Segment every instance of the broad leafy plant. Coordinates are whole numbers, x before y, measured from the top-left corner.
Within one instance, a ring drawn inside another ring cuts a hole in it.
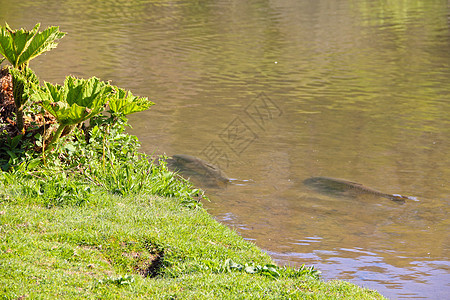
[[[0,63],[7,59],[14,68],[10,70],[13,76],[14,96],[16,108],[17,127],[20,133],[24,135],[23,118],[23,106],[28,99],[29,91],[33,86],[29,83],[36,83],[37,79],[36,75],[28,68],[30,60],[47,51],[51,50],[57,46],[57,40],[62,38],[66,33],[60,32],[58,26],[49,27],[42,32],[38,32],[40,25],[39,23],[30,31],[24,29],[16,30],[12,30],[6,22],[5,26],[0,27],[0,54],[4,57],[0,59]]]
[[[0,54],[9,61],[14,68],[21,70],[28,66],[30,60],[41,54],[54,48],[57,46],[56,40],[61,39],[65,34],[64,32],[60,32],[58,26],[49,27],[42,32],[38,32],[40,25],[39,23],[30,31],[24,29],[16,30],[12,30],[6,22],[5,26],[0,27]]]
[[[104,107],[108,100],[112,95],[113,91],[113,87],[101,81],[95,77],[88,79],[79,79],[71,76],[67,76],[63,86],[53,84],[46,82],[43,87],[38,88],[31,97],[48,112],[55,117],[59,125],[50,142],[47,149],[51,149],[53,144],[58,140],[63,132],[66,128],[70,130],[73,126],[87,120],[103,111]]]

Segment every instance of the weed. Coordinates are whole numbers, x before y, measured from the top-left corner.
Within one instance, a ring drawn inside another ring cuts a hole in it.
[[[280,267],[273,264],[267,264],[262,266],[251,263],[245,263],[244,265],[237,263],[230,259],[227,259],[221,268],[222,272],[241,271],[250,274],[258,274],[273,278],[285,277],[292,278],[298,278],[306,275],[311,277],[315,279],[319,279],[320,270],[315,270],[313,266],[309,267],[305,267],[303,264],[299,269],[288,267]]]
[[[134,281],[134,277],[131,275],[123,275],[125,276],[112,277],[108,277],[104,279],[100,280],[99,279],[99,284],[114,284],[118,286],[129,285],[133,283]]]

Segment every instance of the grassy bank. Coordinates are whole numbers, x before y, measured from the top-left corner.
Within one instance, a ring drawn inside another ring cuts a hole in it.
[[[75,130],[74,135],[62,139],[51,153],[21,155],[7,172],[0,173],[0,298],[13,299],[131,298],[164,299],[320,299],[324,298],[381,299],[379,294],[342,281],[323,282],[319,279],[318,272],[311,268],[284,268],[273,265],[272,259],[253,244],[244,240],[232,230],[214,220],[200,205],[206,196],[162,165],[153,164],[148,157],[138,152],[139,144],[136,138],[123,132],[123,124],[101,129],[94,127],[87,142],[82,130]]]
[[[124,197],[96,191],[92,196],[98,199],[94,205],[56,207],[48,208],[29,199],[9,195],[16,194],[18,187],[14,185],[2,186],[0,249],[0,296],[7,299],[66,298],[87,298],[218,299],[252,299],[256,298],[277,299],[329,298],[368,299],[382,298],[374,292],[362,289],[342,281],[325,282],[318,280],[307,271],[279,268],[279,278],[262,273],[252,274],[230,267],[229,260],[242,264],[246,263],[263,266],[272,263],[270,258],[254,245],[245,241],[233,231],[213,220],[202,208],[188,208],[175,199],[154,196],[143,193]]]

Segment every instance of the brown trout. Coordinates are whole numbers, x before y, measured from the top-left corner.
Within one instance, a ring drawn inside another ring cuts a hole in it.
[[[304,184],[322,193],[329,194],[337,196],[351,196],[355,197],[359,194],[366,194],[373,195],[389,199],[396,202],[400,203],[404,203],[407,199],[416,201],[418,200],[414,197],[405,196],[397,194],[387,194],[365,186],[359,183],[354,182],[343,179],[332,178],[328,177],[312,177],[303,181]]]

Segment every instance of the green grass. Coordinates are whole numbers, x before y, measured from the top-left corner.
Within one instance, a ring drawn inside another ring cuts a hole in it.
[[[166,198],[143,194],[125,196],[117,196],[97,190],[90,196],[98,200],[93,204],[82,206],[68,206],[47,208],[41,204],[33,204],[30,199],[8,196],[17,189],[13,184],[2,188],[0,212],[0,298],[15,299],[22,297],[31,299],[72,298],[88,299],[92,298],[113,299],[131,298],[172,299],[331,299],[339,298],[358,299],[378,299],[383,298],[376,293],[342,281],[323,282],[306,274],[293,276],[293,270],[280,268],[280,278],[227,269],[224,266],[228,258],[240,264],[249,263],[264,265],[273,263],[269,257],[253,244],[244,240],[232,230],[216,222],[203,208],[187,208],[174,198]]]

